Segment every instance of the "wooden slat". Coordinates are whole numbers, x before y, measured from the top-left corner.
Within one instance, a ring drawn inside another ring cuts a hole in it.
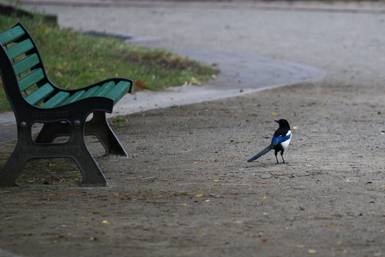
[[[42,69],[40,68],[38,69],[37,69],[25,76],[18,81],[19,85],[20,91],[24,91],[26,90],[44,78],[44,74]]]
[[[29,95],[25,98],[27,102],[31,104],[32,105],[34,105],[40,102],[48,96],[54,91],[54,88],[49,84],[47,83],[45,84]]]
[[[127,81],[120,81],[107,95],[106,93],[106,97],[114,100],[114,104],[115,104],[129,91],[131,87],[131,83]]]
[[[3,45],[5,45],[19,38],[25,34],[25,31],[19,26],[17,26],[5,32],[0,34],[0,43]]]
[[[41,104],[40,108],[53,108],[62,104],[65,100],[69,98],[70,94],[71,93],[61,91],[51,98],[46,102],[42,105]]]
[[[37,54],[32,54],[21,60],[13,65],[14,70],[16,75],[19,75],[24,72],[30,69],[34,66],[40,62]]]
[[[87,91],[87,92],[80,96],[78,100],[81,100],[86,98],[90,96],[96,91],[98,90],[100,86],[96,86],[94,87],[93,87],[88,90]]]
[[[79,91],[74,94],[61,104],[62,105],[63,105],[75,102],[75,101],[79,100],[82,95],[87,91],[84,90],[80,90],[82,91]]]
[[[113,81],[109,81],[111,82],[108,82],[102,85],[98,90],[94,92],[91,96],[104,96],[109,93],[108,92],[114,88],[115,84]]]
[[[6,51],[9,58],[9,59],[13,59],[21,55],[34,48],[34,46],[31,40],[29,39],[27,39],[7,49]]]

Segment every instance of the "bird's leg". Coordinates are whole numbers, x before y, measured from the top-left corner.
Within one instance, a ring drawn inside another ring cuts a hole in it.
[[[287,161],[286,163],[283,157],[283,152],[285,151],[281,151],[281,155],[283,162],[283,164],[287,164]]]
[[[277,151],[275,151],[275,155],[277,163],[278,165],[279,163],[277,156]]]

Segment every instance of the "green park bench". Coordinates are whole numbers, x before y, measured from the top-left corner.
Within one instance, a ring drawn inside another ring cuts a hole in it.
[[[89,150],[85,142],[85,135],[94,135],[99,139],[106,151],[106,155],[112,154],[127,157],[127,154],[107,122],[106,113],[111,113],[115,104],[127,93],[131,92],[132,80],[125,78],[111,78],[76,90],[65,90],[53,84],[49,79],[44,68],[40,54],[32,37],[22,24],[18,23],[14,27],[0,35],[0,72],[3,86],[16,118],[18,137],[17,144],[14,151],[0,172],[0,186],[17,186],[17,178],[28,160],[36,158],[71,158],[75,161],[83,175],[81,186],[105,186],[107,182],[101,170]],[[37,123],[44,124],[35,140],[32,136],[32,126]],[[55,138],[65,136],[70,139],[64,143],[54,142]],[[91,121],[86,118],[91,114],[93,115]]]

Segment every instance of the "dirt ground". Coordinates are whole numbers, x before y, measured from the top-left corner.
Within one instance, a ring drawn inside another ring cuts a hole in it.
[[[372,85],[330,84],[323,80],[264,91],[259,93],[216,101],[144,112],[127,116],[127,120],[112,126],[129,154],[129,158],[103,157],[103,150],[94,138],[89,140],[89,146],[109,181],[108,187],[86,188],[77,186],[78,172],[74,163],[63,160],[30,162],[21,177],[21,188],[0,188],[0,249],[22,256],[305,256],[381,256],[385,254],[384,161],[384,124],[385,106],[383,89]],[[277,125],[273,119],[286,118],[294,129],[292,143],[285,156],[289,164],[276,165],[272,151],[251,164],[245,161],[267,145]],[[3,162],[14,146],[14,141],[1,146]]]
[[[385,256],[385,188],[384,171],[385,101],[384,16],[384,12],[329,12],[269,11],[250,8],[248,4],[237,8],[209,6],[195,2],[193,6],[170,5],[163,7],[129,8],[115,7],[76,8],[72,6],[52,6],[47,9],[58,13],[61,26],[84,30],[96,29],[142,36],[164,38],[158,43],[162,47],[240,52],[306,64],[326,70],[328,74],[324,80],[279,88],[228,99],[130,114],[112,127],[129,154],[129,158],[103,157],[103,150],[93,137],[88,144],[108,180],[108,187],[85,188],[76,186],[81,176],[75,165],[67,160],[30,161],[20,177],[21,188],[0,188],[0,249],[22,256],[232,256]],[[293,128],[293,138],[285,157],[289,164],[276,166],[274,154],[269,153],[251,164],[245,161],[268,145],[277,125],[273,119],[286,118]],[[0,168],[5,162],[16,142],[8,142],[0,145]]]

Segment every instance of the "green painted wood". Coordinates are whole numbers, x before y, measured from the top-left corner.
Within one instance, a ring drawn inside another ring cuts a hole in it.
[[[16,75],[19,75],[24,72],[30,69],[34,66],[40,62],[37,54],[36,53],[31,55],[30,55],[23,59],[17,62],[13,65],[14,70]]]
[[[70,93],[62,91],[61,91],[55,95],[42,105],[41,104],[40,108],[53,108],[60,105],[69,98],[70,94]]]
[[[109,81],[111,82],[108,82],[102,85],[98,90],[94,92],[91,96],[104,96],[109,93],[108,92],[114,88],[115,84],[113,81]]]
[[[79,99],[86,91],[84,90],[80,90],[82,91],[79,91],[74,94],[61,104],[62,105],[63,105],[75,102],[75,101],[79,100]]]
[[[120,81],[107,95],[106,93],[106,97],[114,100],[114,104],[115,104],[129,91],[131,87],[131,83],[127,81]]]
[[[6,50],[9,59],[13,59],[21,55],[34,48],[34,46],[31,40],[29,39],[27,39],[7,49]]]
[[[86,91],[82,90],[77,92],[72,95],[68,92],[61,91],[52,97],[42,105],[39,107],[44,108],[52,108],[63,105],[72,103],[86,98],[95,96],[106,97],[114,100],[115,105],[131,88],[131,83],[126,81],[120,81],[117,85],[113,80],[100,86],[93,87]],[[35,85],[40,81],[45,78],[44,72],[42,68],[35,69],[18,81],[19,85],[21,91],[25,91]],[[33,105],[39,104],[41,102],[54,92],[54,88],[48,82],[36,90],[29,95],[25,97],[26,101]],[[26,72],[41,62],[40,61],[38,54],[34,53],[13,64],[14,71],[17,76]],[[33,40],[29,39],[24,40],[24,41],[17,43],[6,50],[7,54],[10,59],[16,59],[34,48]],[[19,26],[17,26],[5,32],[0,34],[0,43],[6,45],[19,39],[26,35],[26,32]]]
[[[32,105],[34,105],[40,102],[48,96],[54,91],[54,88],[48,83],[46,83],[35,91],[26,97],[25,96],[26,101]]]
[[[24,91],[26,90],[38,82],[45,77],[42,69],[40,68],[33,71],[27,75],[22,78],[18,81],[19,85],[20,91]]]
[[[98,90],[100,86],[97,86],[93,87],[88,90],[87,91],[87,92],[80,96],[78,100],[81,100],[91,96],[94,92]]]
[[[19,38],[25,34],[25,31],[19,26],[17,26],[7,31],[0,34],[0,43],[3,45],[9,44],[11,42]]]

